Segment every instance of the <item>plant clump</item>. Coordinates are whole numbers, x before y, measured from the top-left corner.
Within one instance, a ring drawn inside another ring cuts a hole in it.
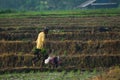
[[[120,67],[113,67],[115,68],[111,68],[108,72],[106,72],[100,75],[95,77],[92,79],[90,80],[120,80]]]

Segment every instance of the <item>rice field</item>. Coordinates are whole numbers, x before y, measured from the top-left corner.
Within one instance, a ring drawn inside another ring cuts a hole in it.
[[[28,13],[24,13],[24,15],[17,13],[12,13],[8,15],[6,14],[0,14],[0,68],[0,80],[88,80],[93,77],[99,75],[97,74],[101,74],[101,71],[93,70],[96,69],[107,69],[113,66],[120,66],[120,48],[119,50],[120,44],[120,22],[119,9],[112,9],[110,10],[96,10],[85,12],[87,11],[77,11],[73,13],[69,11],[63,12],[65,11],[57,12],[59,13],[54,12],[50,13],[51,12],[41,13],[32,13],[34,12]],[[56,71],[50,72],[51,68],[47,66],[42,67],[44,68],[48,68],[49,69],[45,72],[38,71],[36,72],[32,71],[28,73],[24,72],[24,69],[23,71],[19,73],[19,70],[24,67],[29,70],[31,66],[33,70],[37,68],[43,69],[40,66],[41,62],[41,58],[33,68],[31,61],[34,55],[33,56],[32,49],[36,46],[35,41],[39,32],[46,26],[48,26],[50,30],[50,32],[48,35],[48,39],[45,44],[45,48],[49,51],[50,49],[54,49],[53,55],[59,55],[62,60],[62,65],[59,66],[59,69],[63,71],[60,72]],[[15,73],[15,71],[11,73],[6,71],[17,69]],[[105,29],[105,31],[100,31],[101,28]],[[79,71],[83,69],[87,71]],[[92,13],[96,12],[95,15]],[[86,13],[86,15],[82,14]],[[73,71],[76,70],[77,68],[77,71]],[[92,68],[92,71],[88,71],[91,70]],[[4,72],[4,74],[1,73]],[[56,13],[55,15],[53,14]],[[69,70],[67,71],[64,70]]]

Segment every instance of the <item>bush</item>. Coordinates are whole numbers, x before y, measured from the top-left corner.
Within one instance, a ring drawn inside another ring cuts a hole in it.
[[[7,9],[5,10],[0,10],[0,14],[9,13],[13,13],[17,11],[11,9]]]

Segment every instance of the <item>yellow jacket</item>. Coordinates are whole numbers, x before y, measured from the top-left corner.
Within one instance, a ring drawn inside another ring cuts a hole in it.
[[[38,35],[38,37],[36,41],[36,45],[37,43],[36,48],[38,49],[42,49],[44,44],[45,38],[45,33],[44,32],[40,32]]]

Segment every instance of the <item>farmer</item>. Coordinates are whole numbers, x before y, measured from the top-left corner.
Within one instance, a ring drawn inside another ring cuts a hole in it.
[[[48,28],[44,28],[44,30],[38,34],[38,37],[36,41],[36,48],[34,50],[34,54],[35,56],[32,60],[33,67],[34,65],[35,67],[35,63],[41,58],[42,58],[42,63],[41,67],[44,63],[44,61],[47,57],[48,59],[48,55],[45,49],[44,50],[44,46],[45,40],[49,31],[49,29]]]

